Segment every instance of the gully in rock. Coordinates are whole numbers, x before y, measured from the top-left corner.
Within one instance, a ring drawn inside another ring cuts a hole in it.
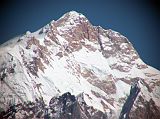
[[[134,102],[138,95],[140,91],[140,88],[138,82],[135,83],[131,86],[130,93],[127,99],[122,108],[122,111],[121,111],[119,119],[128,119],[129,118],[129,114],[132,107],[134,103]]]

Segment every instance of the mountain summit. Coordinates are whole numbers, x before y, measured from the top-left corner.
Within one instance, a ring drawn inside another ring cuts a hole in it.
[[[138,54],[126,37],[119,33],[110,29],[104,29],[99,26],[93,26],[85,16],[74,11],[72,11],[65,14],[59,19],[57,21],[53,21],[35,32],[26,32],[26,34],[17,37],[5,43],[0,46],[0,77],[1,81],[0,86],[0,114],[1,118],[14,118],[18,119],[27,118],[64,119],[129,119],[160,119],[160,71],[144,63],[140,58]]]

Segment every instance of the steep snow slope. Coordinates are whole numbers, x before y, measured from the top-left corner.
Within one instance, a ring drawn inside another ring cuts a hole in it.
[[[119,33],[112,30],[106,30],[99,26],[92,26],[85,16],[74,11],[72,11],[67,13],[57,20],[50,23],[37,31],[33,33],[27,32],[25,35],[15,38],[0,46],[0,75],[1,79],[0,90],[0,107],[7,109],[10,104],[28,101],[35,101],[35,99],[43,97],[44,102],[48,105],[52,97],[61,95],[68,92],[76,96],[83,93],[83,97],[86,104],[107,114],[111,118],[118,118],[122,109],[122,107],[130,94],[130,89],[133,84],[137,83],[140,88],[139,94],[131,111],[134,116],[134,111],[138,110],[140,105],[142,109],[145,108],[144,102],[150,102],[151,99],[155,104],[155,108],[159,110],[160,106],[160,72],[144,63],[140,58],[138,54],[126,37],[125,37]]]

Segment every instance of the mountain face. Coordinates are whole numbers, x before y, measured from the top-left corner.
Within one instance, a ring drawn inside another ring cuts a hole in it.
[[[160,72],[152,67],[144,63],[140,58],[138,54],[128,39],[119,33],[109,29],[106,30],[99,26],[93,26],[83,14],[72,11],[65,14],[59,19],[57,21],[53,21],[37,31],[32,33],[28,32],[5,43],[0,46],[0,118],[10,118],[22,119],[29,118],[62,119],[141,119],[160,119]]]

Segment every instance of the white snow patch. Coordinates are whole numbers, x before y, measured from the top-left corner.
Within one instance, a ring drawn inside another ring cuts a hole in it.
[[[125,97],[129,94],[130,90],[130,85],[120,80],[119,79],[116,83],[117,92],[116,93],[118,100],[120,98],[124,98]]]
[[[109,38],[102,35],[100,35],[100,38],[102,43],[109,42],[111,40]]]
[[[104,50],[110,50],[108,51],[112,50],[112,47],[106,46],[105,45]]]
[[[76,52],[73,53],[75,57],[75,60],[79,62],[81,62],[85,64],[87,64],[91,66],[97,67],[97,68],[102,70],[105,71],[109,71],[111,70],[108,64],[107,63],[106,59],[105,59],[101,53],[97,50],[94,52],[86,52],[88,51],[87,49],[83,47],[80,51]]]
[[[127,49],[128,47],[128,43],[122,43],[120,46],[121,49]]]

